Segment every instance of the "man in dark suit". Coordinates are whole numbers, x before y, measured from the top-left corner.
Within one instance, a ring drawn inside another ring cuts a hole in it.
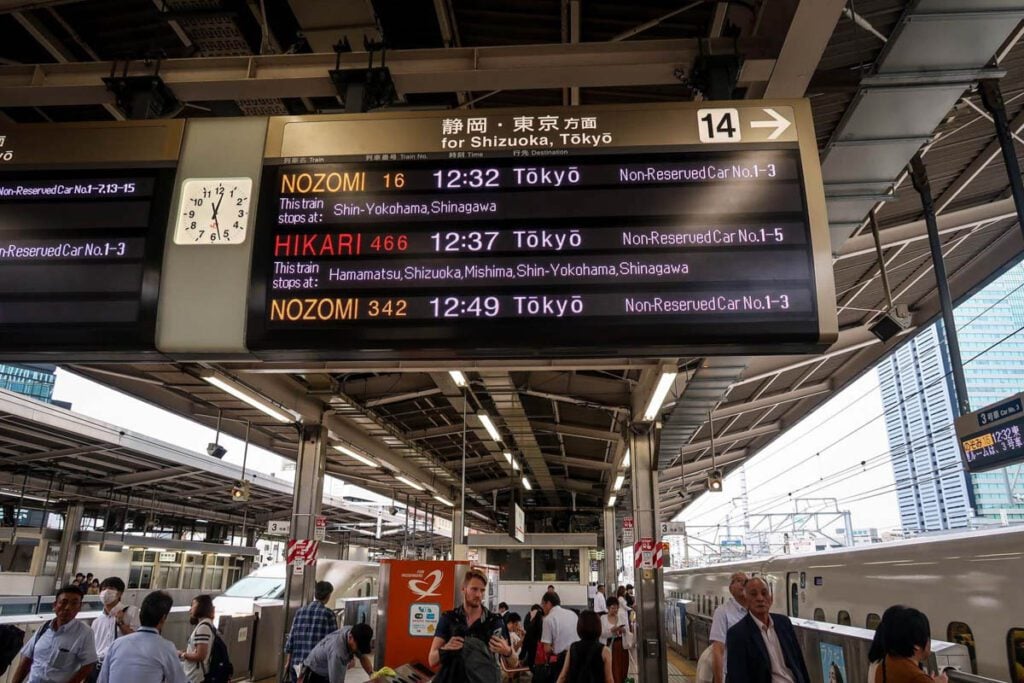
[[[728,630],[726,643],[727,659],[727,683],[809,683],[810,679],[794,629],[788,617],[770,613],[772,597],[767,585],[762,578],[752,578],[745,585],[748,615]]]

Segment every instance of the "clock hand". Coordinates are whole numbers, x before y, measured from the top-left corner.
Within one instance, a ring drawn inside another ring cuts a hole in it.
[[[213,219],[217,230],[219,231],[219,222],[217,218],[219,207],[223,201],[224,195],[222,194],[220,198],[216,204],[213,208]]]

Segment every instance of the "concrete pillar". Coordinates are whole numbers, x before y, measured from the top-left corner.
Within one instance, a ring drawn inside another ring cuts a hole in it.
[[[453,560],[468,560],[468,547],[464,533],[465,527],[463,510],[457,508],[453,514],[453,523],[452,530],[453,534],[452,557]]]
[[[603,546],[604,552],[603,571],[600,582],[604,583],[606,588],[605,593],[606,597],[613,595],[617,584],[617,533],[615,509],[606,506],[603,513]]]
[[[297,540],[314,539],[315,517],[321,513],[327,446],[327,430],[321,425],[308,425],[303,427],[299,446],[294,487],[290,538]],[[285,608],[285,625],[289,625],[296,610],[312,599],[316,576],[314,567],[307,567],[301,576],[295,575],[293,567],[289,565],[286,570],[287,582]]]
[[[77,554],[77,540],[84,512],[84,504],[76,503],[68,506],[65,515],[63,532],[61,538],[58,556],[55,569],[55,583],[57,587],[65,585],[71,577],[71,573]]]
[[[637,621],[637,654],[640,683],[667,683],[668,675],[666,643],[662,615],[662,600],[663,590],[661,569],[637,569],[634,583],[636,600],[635,605]],[[660,542],[657,504],[658,500],[658,474],[655,467],[657,457],[656,430],[652,425],[642,424],[631,434],[631,480],[636,540],[650,538]]]

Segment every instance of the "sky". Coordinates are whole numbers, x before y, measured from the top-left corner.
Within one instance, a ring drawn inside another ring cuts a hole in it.
[[[215,430],[62,369],[58,367],[53,399],[72,403],[72,411],[199,453],[205,453],[207,445],[215,440]],[[294,477],[294,463],[262,448],[250,445],[246,462],[247,469],[291,481]],[[324,494],[336,497],[354,494],[365,500],[391,503],[389,499],[356,486],[346,484],[335,477],[328,475],[324,487]],[[218,442],[228,450],[222,460],[241,467],[245,449],[243,441],[222,433]]]
[[[739,499],[743,491],[742,480],[745,472],[752,527],[758,512],[784,513],[794,511],[797,498],[836,498],[839,510],[850,510],[854,529],[877,528],[881,530],[899,526],[899,517],[893,472],[888,456],[889,449],[877,372],[873,368],[836,395],[760,453],[726,477],[722,493],[706,493],[676,517],[676,521],[686,521],[689,534],[697,534],[708,540],[725,538],[727,521],[732,523],[734,537],[738,537],[743,517]],[[829,524],[832,531],[844,524]]]

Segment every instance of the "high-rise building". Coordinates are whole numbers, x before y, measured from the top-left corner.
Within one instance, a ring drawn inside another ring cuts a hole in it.
[[[1024,390],[1024,306],[1024,262],[1011,269],[982,290],[958,306],[955,312],[971,410],[977,410]],[[977,516],[995,520],[1024,521],[1024,464],[1010,466],[971,476]]]
[[[1024,465],[1015,465],[970,476],[969,490],[952,425],[955,392],[952,382],[943,325],[940,321],[921,332],[878,365],[878,370],[902,523],[906,530],[929,531],[967,526],[972,505],[978,517],[998,521],[1024,521]],[[971,410],[976,410],[1024,390],[1024,320],[1024,266],[1022,262],[957,307],[955,314]]]
[[[38,400],[50,403],[52,399],[56,377],[55,372],[55,366],[39,364],[0,364],[0,388],[34,398]]]
[[[878,370],[902,529],[922,532],[968,527],[970,516],[968,489],[953,431],[953,389],[950,377],[945,338],[940,326],[932,325],[901,346],[878,366]]]

